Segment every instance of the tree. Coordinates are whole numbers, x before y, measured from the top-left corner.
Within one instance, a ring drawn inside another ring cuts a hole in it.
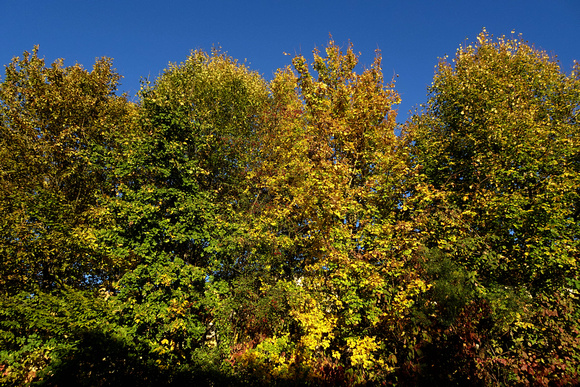
[[[293,321],[276,332],[266,332],[246,355],[260,364],[271,364],[264,373],[279,373],[279,367],[288,371],[287,377],[294,377],[305,369],[309,378],[339,378],[353,382],[361,378],[380,379],[393,370],[396,363],[395,344],[389,339],[401,334],[412,300],[426,289],[425,283],[410,269],[412,243],[409,226],[404,220],[403,210],[408,162],[403,140],[395,135],[395,105],[400,100],[391,83],[384,83],[381,67],[381,57],[378,52],[371,68],[356,73],[358,58],[350,45],[344,54],[332,40],[322,53],[314,51],[313,74],[302,55],[293,59],[294,72],[288,68],[278,72],[271,84],[272,102],[264,123],[259,165],[249,175],[255,180],[255,198],[248,217],[253,219],[253,229],[248,235],[254,238],[254,254],[248,261],[271,282],[264,280],[261,289],[283,288],[290,292],[287,321]],[[348,374],[340,376],[340,369],[349,369]]]
[[[413,122],[415,163],[424,172],[425,184],[414,193],[427,217],[416,225],[424,235],[425,245],[431,252],[430,261],[450,262],[468,297],[462,297],[463,306],[470,308],[470,299],[480,303],[478,310],[486,309],[483,304],[491,305],[493,325],[489,338],[480,342],[492,359],[498,346],[522,356],[520,343],[537,347],[547,364],[556,364],[559,352],[551,341],[529,342],[522,325],[537,333],[542,329],[529,322],[534,314],[546,307],[543,297],[551,299],[549,308],[559,309],[560,301],[576,297],[564,288],[578,279],[578,200],[580,177],[578,166],[580,87],[577,63],[569,76],[563,73],[557,61],[520,39],[492,38],[483,30],[475,44],[460,48],[452,62],[442,60],[435,75],[428,102],[420,115],[415,116]],[[507,334],[520,337],[510,344],[499,338]],[[457,317],[466,310],[458,304]],[[522,357],[514,362],[522,367]],[[472,355],[478,357],[478,352],[474,349]]]
[[[115,72],[109,59],[98,59],[90,73],[79,65],[65,67],[60,59],[47,68],[36,47],[32,53],[25,52],[22,59],[16,58],[6,67],[5,77],[0,85],[0,245],[0,292],[5,294],[38,287],[48,290],[67,285],[76,287],[93,286],[111,278],[122,264],[98,252],[92,244],[92,219],[99,207],[98,196],[111,194],[106,165],[99,164],[97,154],[112,148],[115,143],[115,135],[124,128],[132,108],[123,95],[118,97],[115,93],[120,76]]]
[[[223,53],[215,50],[210,54],[200,51],[193,52],[182,64],[173,64],[151,84],[145,84],[140,93],[139,130],[131,133],[123,140],[123,145],[110,159],[119,183],[116,189],[116,196],[108,200],[106,217],[111,220],[112,227],[106,225],[99,234],[99,242],[114,256],[132,261],[136,265],[118,282],[116,300],[121,304],[120,324],[133,333],[135,342],[152,358],[156,358],[171,366],[194,366],[202,359],[213,359],[218,367],[227,340],[216,342],[205,339],[209,332],[216,332],[221,338],[223,327],[218,324],[221,302],[229,290],[229,263],[239,251],[236,246],[224,243],[242,220],[235,213],[244,202],[245,178],[256,148],[257,120],[268,95],[266,83],[259,75]]]
[[[87,331],[99,335],[108,310],[102,296],[126,268],[125,261],[114,259],[96,247],[94,230],[101,210],[100,199],[111,194],[114,183],[110,168],[103,160],[116,147],[119,133],[128,129],[135,108],[122,96],[115,95],[120,77],[112,67],[111,59],[98,59],[90,72],[77,65],[65,67],[60,59],[47,68],[36,47],[31,53],[25,52],[22,58],[15,58],[6,68],[5,76],[0,85],[0,236],[0,359],[2,370],[1,383],[20,384],[36,381],[44,371],[64,360],[76,351],[82,351],[79,343]]]
[[[127,137],[123,147],[112,162],[119,180],[116,197],[110,201],[110,213],[115,223],[114,229],[103,232],[102,239],[116,255],[137,257],[139,262],[166,261],[179,257],[186,263],[204,267],[208,265],[208,248],[213,242],[212,237],[223,231],[231,208],[235,208],[243,187],[240,183],[252,157],[256,117],[267,96],[266,85],[260,76],[217,50],[210,55],[196,50],[184,63],[171,65],[152,85],[146,84],[140,94],[141,100],[140,132]]]
[[[429,181],[437,188],[450,193],[449,203],[463,212],[471,232],[484,238],[487,247],[468,261],[489,281],[514,286],[526,286],[532,293],[551,286],[560,287],[567,278],[576,275],[578,220],[578,173],[577,150],[579,87],[577,75],[566,76],[555,61],[521,41],[500,39],[494,43],[484,31],[478,38],[478,44],[458,50],[454,65],[442,62],[435,77],[425,114],[421,116],[416,137],[417,162],[422,166]]]

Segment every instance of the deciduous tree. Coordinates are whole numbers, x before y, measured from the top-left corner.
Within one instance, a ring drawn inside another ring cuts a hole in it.
[[[0,85],[0,225],[0,292],[7,293],[38,287],[49,290],[64,285],[78,287],[91,286],[108,280],[122,263],[109,260],[107,256],[100,253],[93,247],[92,220],[98,210],[98,197],[112,193],[106,165],[100,164],[98,155],[114,147],[116,134],[123,130],[132,108],[125,98],[115,94],[120,76],[115,72],[109,59],[98,59],[90,72],[77,65],[66,67],[60,59],[47,68],[36,47],[32,53],[25,52],[22,58],[15,58],[6,68],[5,76]]]
[[[275,277],[296,295],[288,313],[298,328],[290,337],[291,345],[283,345],[284,330],[269,337],[258,347],[271,352],[273,347],[283,354],[279,366],[297,370],[287,365],[300,359],[300,366],[309,368],[310,377],[323,379],[340,373],[339,369],[349,369],[348,374],[339,377],[352,381],[383,377],[393,370],[396,360],[395,350],[389,338],[402,334],[408,312],[416,296],[426,290],[426,284],[411,270],[410,229],[403,216],[408,159],[403,147],[404,140],[395,135],[395,105],[400,100],[392,84],[384,81],[379,52],[371,67],[357,74],[358,57],[350,45],[344,53],[332,40],[323,52],[315,50],[311,67],[301,55],[293,59],[294,72],[291,68],[279,71],[271,84],[272,104],[263,127],[263,142],[260,150],[261,164],[250,173],[257,184],[255,204],[250,208],[254,221],[253,235],[259,239],[255,263]]]
[[[424,221],[415,225],[424,236],[430,262],[440,266],[433,271],[435,282],[431,296],[437,296],[436,289],[442,290],[437,299],[440,314],[446,306],[455,308],[455,317],[469,309],[475,313],[492,307],[486,323],[493,325],[485,335],[480,325],[464,337],[472,337],[464,345],[481,348],[492,358],[503,350],[518,354],[517,367],[522,366],[524,345],[537,349],[545,363],[559,367],[557,358],[571,357],[560,352],[561,346],[551,344],[567,338],[533,341],[521,329],[523,325],[539,334],[542,328],[529,321],[541,310],[546,310],[545,296],[552,301],[550,308],[558,309],[577,296],[569,284],[578,281],[578,207],[580,175],[578,171],[580,87],[577,63],[568,76],[555,59],[518,38],[501,38],[494,40],[483,30],[476,43],[460,48],[452,61],[441,60],[430,90],[430,97],[422,113],[414,118],[414,150],[417,166],[424,173],[425,181],[415,192]],[[486,377],[506,377],[504,381],[488,379],[487,383],[510,382],[510,372],[489,371],[502,362],[487,362]],[[479,351],[474,349],[471,356],[479,358]],[[440,268],[451,268],[452,272],[442,273]],[[454,295],[449,289],[460,291],[463,295]],[[515,342],[504,341],[508,334]],[[458,319],[454,324],[463,325]]]

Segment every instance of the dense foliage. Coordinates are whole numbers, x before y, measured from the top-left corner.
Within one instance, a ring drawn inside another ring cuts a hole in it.
[[[397,124],[395,107],[400,101],[393,83],[383,78],[379,51],[370,67],[362,69],[350,44],[343,52],[333,41],[313,55],[313,63],[298,55],[269,82],[222,52],[193,52],[183,63],[170,65],[154,82],[144,83],[136,104],[116,92],[120,78],[107,58],[98,60],[91,71],[59,61],[47,67],[36,49],[7,65],[0,86],[0,380],[5,385],[565,385],[580,383],[580,279],[578,271],[580,204],[580,64],[567,75],[555,59],[518,38],[492,38],[484,30],[475,43],[460,48],[452,60],[441,59],[425,104],[407,123]]]

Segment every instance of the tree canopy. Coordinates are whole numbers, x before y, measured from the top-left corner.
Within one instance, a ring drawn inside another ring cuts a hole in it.
[[[312,61],[299,54],[269,81],[219,50],[192,52],[183,63],[172,64],[152,82],[144,82],[136,102],[116,93],[120,76],[107,58],[97,60],[91,71],[57,61],[48,67],[35,49],[7,65],[0,87],[0,380],[7,385],[188,385],[568,385],[580,383],[580,329],[578,255],[580,188],[579,156],[580,64],[567,74],[555,59],[519,38],[494,38],[484,30],[473,43],[460,47],[453,59],[441,58],[425,102],[407,123],[396,123],[396,105],[401,101],[393,81],[383,78],[381,52],[364,68],[351,44],[342,49],[334,42],[313,51]]]

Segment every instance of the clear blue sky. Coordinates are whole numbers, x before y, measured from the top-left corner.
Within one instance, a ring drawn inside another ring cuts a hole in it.
[[[67,65],[78,63],[89,69],[98,56],[112,57],[119,73],[124,76],[120,90],[135,96],[141,77],[156,77],[171,62],[182,62],[193,49],[211,50],[212,45],[219,45],[232,56],[242,61],[246,58],[250,66],[269,80],[277,68],[290,64],[291,58],[282,53],[302,53],[310,60],[312,48],[323,46],[331,33],[337,43],[344,46],[351,40],[356,51],[361,53],[361,64],[371,65],[376,47],[382,50],[385,78],[398,74],[396,88],[404,99],[399,108],[399,121],[404,121],[410,109],[426,100],[426,88],[431,82],[438,57],[453,55],[461,43],[473,41],[484,26],[494,36],[509,35],[513,30],[538,47],[557,55],[564,70],[568,72],[574,59],[580,60],[580,0],[427,1],[423,0],[375,1],[317,1],[295,0],[291,1],[177,0],[154,1],[100,0],[0,0],[0,63],[7,64],[14,57],[38,44],[41,54],[49,63],[58,58],[64,58]]]

